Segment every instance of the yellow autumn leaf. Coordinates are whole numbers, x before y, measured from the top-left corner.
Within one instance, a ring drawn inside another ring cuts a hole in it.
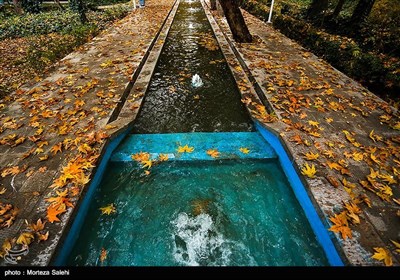
[[[380,174],[378,175],[380,179],[381,179],[389,184],[393,184],[397,183],[397,182],[392,175],[388,174]]]
[[[319,124],[319,122],[310,120],[308,120],[309,125],[310,125],[314,127],[318,128]]]
[[[395,241],[391,240],[391,241],[395,246],[396,247],[395,251],[398,253],[400,253],[400,243],[399,243]]]
[[[162,161],[167,161],[169,158],[167,154],[159,154],[159,160]]]
[[[308,176],[310,178],[314,178],[315,174],[316,174],[316,170],[314,165],[313,163],[310,167],[307,162],[304,167],[301,169],[301,173],[304,175]]]
[[[372,258],[375,259],[379,261],[383,261],[386,267],[387,266],[391,266],[393,265],[392,258],[390,255],[389,251],[387,249],[380,247],[374,247],[375,252]]]
[[[215,149],[208,149],[206,153],[210,156],[214,158],[215,158],[219,157],[220,153],[220,152]]]
[[[139,162],[148,161],[150,158],[150,154],[146,152],[140,152],[135,154],[134,154],[130,157],[134,160]]]
[[[315,160],[319,158],[319,154],[317,153],[314,154],[313,152],[309,152],[304,154],[305,158],[305,159],[310,160]]]
[[[24,245],[28,245],[34,240],[34,236],[33,233],[29,232],[25,232],[21,234],[18,238],[16,242],[18,244]]]
[[[249,149],[245,147],[242,147],[238,150],[240,150],[240,152],[244,153],[242,154],[246,154],[250,153],[250,150]]]
[[[4,194],[5,193],[7,189],[4,187],[0,190],[0,195]]]
[[[152,162],[153,164],[152,160],[146,160],[148,161],[144,161],[140,162],[142,163],[142,168],[148,168],[148,169],[152,167]]]
[[[352,238],[352,234],[351,230],[348,226],[347,214],[346,211],[342,211],[340,214],[336,214],[332,217],[329,217],[330,221],[334,223],[335,224],[328,229],[331,231],[340,233],[343,239],[350,238]]]
[[[183,146],[179,146],[177,150],[179,154],[180,153],[185,153],[185,152],[189,153],[193,152],[194,148],[192,147],[190,147],[187,145]]]
[[[116,209],[113,203],[110,204],[104,207],[99,208],[100,211],[101,209],[102,215],[106,214],[104,215],[109,215],[116,212]]]
[[[325,119],[327,123],[329,123],[333,122],[333,119],[331,118],[327,118]]]
[[[354,152],[352,155],[352,156],[355,161],[359,161],[363,160],[364,155],[361,153]]]

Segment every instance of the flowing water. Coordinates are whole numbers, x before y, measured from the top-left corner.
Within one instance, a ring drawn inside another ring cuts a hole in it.
[[[327,260],[312,231],[304,214],[276,160],[261,160],[169,161],[160,164],[152,168],[149,176],[144,175],[143,170],[135,163],[111,163],[106,177],[89,210],[84,227],[69,259],[68,265],[150,266],[178,266],[183,265],[198,266],[251,266],[258,265],[281,266],[301,266],[328,265]],[[113,202],[116,208],[116,213],[109,215],[102,215],[99,209]],[[108,252],[106,259],[102,264],[99,259],[102,247]]]
[[[181,1],[151,81],[142,107],[134,127],[134,133],[155,133],[228,131],[250,131],[254,128],[252,122],[241,100],[238,88],[215,38],[211,26],[199,1]],[[192,79],[194,75],[199,75],[203,83],[200,87],[193,86]]]
[[[67,261],[67,265],[152,266],[249,266],[258,265],[281,266],[314,266],[329,265],[324,252],[317,240],[303,211],[295,196],[274,152],[262,147],[268,145],[261,136],[257,136],[252,122],[243,104],[235,82],[215,39],[200,2],[186,0],[181,2],[171,28],[132,132],[136,134],[147,134],[137,138],[127,137],[116,150],[104,173],[80,232]],[[141,151],[155,154],[166,153],[171,157],[169,161],[156,163],[146,174],[139,164],[131,160],[130,155]],[[186,158],[176,152],[177,145],[195,146],[195,151]],[[206,150],[212,148],[225,152],[224,159],[207,158]],[[113,203],[117,212],[110,215],[102,215],[99,209]],[[238,147],[250,147],[250,153],[241,155]],[[252,134],[239,137],[231,131],[239,131]],[[181,134],[179,140],[173,139],[177,132],[194,132]],[[198,132],[217,132],[212,137]],[[101,261],[101,252],[106,253],[106,258]],[[186,135],[190,135],[191,142],[186,142]]]

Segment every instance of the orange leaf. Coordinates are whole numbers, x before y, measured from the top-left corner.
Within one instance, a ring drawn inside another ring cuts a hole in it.
[[[60,221],[58,217],[57,217],[58,215],[63,213],[66,212],[66,205],[64,204],[59,205],[55,204],[51,204],[47,209],[47,218],[50,223],[57,222],[59,222]]]

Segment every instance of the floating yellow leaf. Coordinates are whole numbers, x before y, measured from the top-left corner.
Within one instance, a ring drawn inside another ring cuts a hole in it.
[[[244,153],[242,154],[246,154],[250,153],[250,150],[248,148],[242,147],[238,150],[240,150],[240,152]]]
[[[300,172],[304,175],[308,176],[310,178],[314,178],[315,174],[316,174],[316,170],[314,165],[313,163],[310,167],[307,162],[304,167],[300,170],[303,172]]]
[[[146,160],[148,161],[144,161],[140,162],[142,163],[142,168],[148,168],[148,169],[152,167],[152,162],[153,164],[152,160]]]
[[[219,157],[220,153],[220,152],[215,149],[208,149],[206,153],[210,156],[214,158],[215,158]]]
[[[179,146],[177,150],[179,154],[180,153],[185,153],[185,152],[189,153],[193,152],[194,148],[192,147],[190,147],[187,145],[183,146]]]
[[[167,154],[159,154],[159,160],[162,161],[167,161],[169,158]]]
[[[372,258],[375,259],[379,261],[383,261],[386,267],[387,266],[391,266],[393,265],[392,258],[390,255],[389,251],[387,249],[380,247],[374,247],[375,252]]]
[[[132,159],[139,162],[148,161],[150,158],[150,154],[146,152],[140,152],[138,153],[137,153],[131,156]]]
[[[102,215],[106,214],[104,215],[109,215],[116,212],[116,209],[113,203],[110,204],[104,207],[99,208],[100,211],[101,209]]]

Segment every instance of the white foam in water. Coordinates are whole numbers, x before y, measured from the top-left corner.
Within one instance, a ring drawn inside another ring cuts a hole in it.
[[[203,81],[202,80],[198,74],[195,74],[192,78],[192,86],[195,87],[199,87],[203,85]]]
[[[231,259],[233,252],[244,254],[244,259],[247,259],[248,264],[254,265],[254,260],[249,255],[247,248],[242,244],[225,238],[223,234],[218,231],[215,224],[210,215],[203,213],[194,217],[190,217],[185,213],[179,213],[176,219],[171,222],[174,227],[173,231],[174,251],[173,255],[175,259],[179,264],[191,266],[207,265],[216,266],[224,266],[231,265]]]

